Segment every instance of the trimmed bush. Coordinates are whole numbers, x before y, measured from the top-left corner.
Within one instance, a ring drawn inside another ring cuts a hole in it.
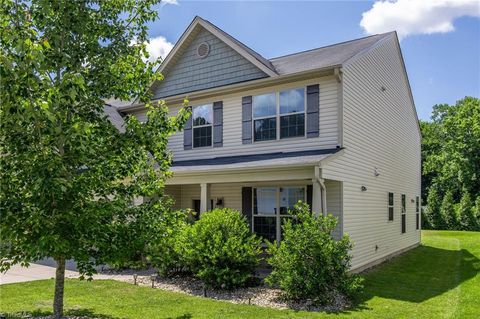
[[[151,242],[147,249],[148,259],[154,267],[158,268],[158,273],[163,276],[171,275],[175,273],[188,272],[188,268],[180,252],[176,249],[176,245],[183,230],[189,225],[191,212],[188,210],[181,210],[177,211],[165,211],[162,215],[156,222],[156,228],[158,236]]]
[[[225,208],[202,213],[199,220],[192,225],[184,229],[181,233],[180,239],[177,243],[177,250],[195,275],[206,283],[209,287],[230,289],[247,285],[253,278],[254,271],[258,264],[261,250],[261,240],[250,232],[247,221],[238,211]]]
[[[362,288],[360,276],[348,274],[351,258],[348,252],[353,248],[348,236],[343,236],[342,240],[336,241],[332,238],[332,233],[338,221],[331,215],[324,217],[310,212],[308,205],[299,202],[291,212],[296,220],[285,219],[283,226],[283,238],[279,246],[275,244],[269,244],[268,253],[272,255],[268,260],[273,269],[272,273],[266,278],[267,283],[282,288],[287,299],[310,299],[318,303],[330,302],[335,292],[339,292],[351,296]]]

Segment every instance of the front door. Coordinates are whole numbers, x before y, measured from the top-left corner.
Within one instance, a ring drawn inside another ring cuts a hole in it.
[[[289,186],[287,187],[261,187],[253,188],[253,231],[266,240],[279,242],[282,236],[281,229],[282,221],[287,218],[291,218],[289,210],[300,200],[305,202],[306,198],[306,191],[304,186]]]

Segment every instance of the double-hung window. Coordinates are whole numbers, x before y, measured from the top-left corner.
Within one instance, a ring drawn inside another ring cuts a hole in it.
[[[394,193],[390,192],[388,194],[388,219],[389,221],[393,221],[394,219]]]
[[[301,88],[299,89],[295,89],[279,92],[280,115],[280,138],[296,137],[305,135],[305,90]]]
[[[193,120],[192,124],[193,128],[193,148],[212,146],[212,135],[213,115],[213,111],[212,104],[207,104],[205,105],[194,106],[192,112]]]
[[[299,88],[261,95],[253,96],[253,122],[254,120],[253,131],[254,141],[264,141],[281,139],[293,137],[305,136],[305,88]]]
[[[270,93],[268,94],[259,95],[253,97],[253,107],[254,129],[254,140],[257,141],[275,140],[277,137],[276,133],[277,121],[277,112],[276,93]]]
[[[263,187],[253,188],[253,231],[258,235],[270,241],[280,241],[282,236],[282,231],[281,227],[282,223],[285,219],[294,218],[290,215],[290,211],[299,200],[305,202],[306,198],[306,188],[302,186],[289,186],[287,187]]]

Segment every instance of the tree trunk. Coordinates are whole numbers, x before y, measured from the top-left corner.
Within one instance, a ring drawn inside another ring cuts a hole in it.
[[[55,282],[54,302],[53,305],[54,319],[61,319],[63,316],[63,306],[64,290],[65,268],[65,257],[60,257],[55,259],[57,264]]]

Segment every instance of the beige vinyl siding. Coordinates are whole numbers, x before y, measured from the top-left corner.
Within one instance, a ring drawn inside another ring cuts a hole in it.
[[[410,201],[420,194],[420,138],[416,114],[411,100],[407,79],[404,75],[402,63],[394,36],[379,43],[378,46],[343,67],[343,98],[344,108],[343,137],[345,150],[343,155],[329,163],[322,169],[324,178],[343,181],[343,233],[348,233],[354,242],[352,268],[358,268],[390,254],[420,242],[420,231],[415,229],[415,203]],[[406,194],[407,216],[407,232],[401,235],[401,194]],[[388,192],[394,192],[394,221],[388,221]],[[376,166],[380,175],[375,177],[374,170]],[[366,187],[368,191],[361,191],[362,186]],[[382,92],[382,85],[387,89]]]
[[[242,205],[241,190],[242,184],[236,183],[219,183],[219,184],[210,184],[210,197],[214,202],[214,206],[217,198],[224,198],[224,206],[230,208],[241,211]],[[165,188],[165,194],[173,197],[175,201],[174,209],[186,209],[188,208],[193,209],[193,200],[200,200],[200,184],[190,184],[188,185],[167,185]]]
[[[342,183],[338,181],[326,180],[325,183],[326,191],[327,213],[332,215],[337,218],[338,222],[336,227],[333,233],[333,237],[336,239],[340,239],[342,235],[342,202],[341,204],[342,198]]]
[[[193,184],[189,185],[181,185],[181,208],[185,209],[190,208],[190,209],[194,209],[193,202],[193,200],[198,199],[200,199],[200,184]]]
[[[175,210],[181,209],[181,200],[177,200],[180,199],[181,199],[181,186],[179,185],[167,185],[164,190],[164,194],[173,198],[174,202],[174,204],[172,208]]]
[[[302,81],[255,90],[251,90],[240,93],[222,96],[207,100],[191,100],[189,105],[197,105],[219,101],[223,101],[223,147],[215,148],[211,147],[199,148],[188,150],[183,150],[183,132],[179,132],[169,138],[169,147],[173,153],[175,161],[210,158],[214,157],[279,152],[286,152],[306,150],[335,148],[339,144],[338,119],[338,96],[339,84],[333,76],[328,76],[310,80]],[[271,141],[255,142],[251,144],[242,145],[242,113],[241,102],[243,96],[254,95],[300,87],[320,83],[320,103],[319,118],[320,133],[318,138],[307,138],[301,137]],[[133,113],[141,120],[145,120],[145,111]],[[171,115],[175,115],[180,107],[171,107]]]

